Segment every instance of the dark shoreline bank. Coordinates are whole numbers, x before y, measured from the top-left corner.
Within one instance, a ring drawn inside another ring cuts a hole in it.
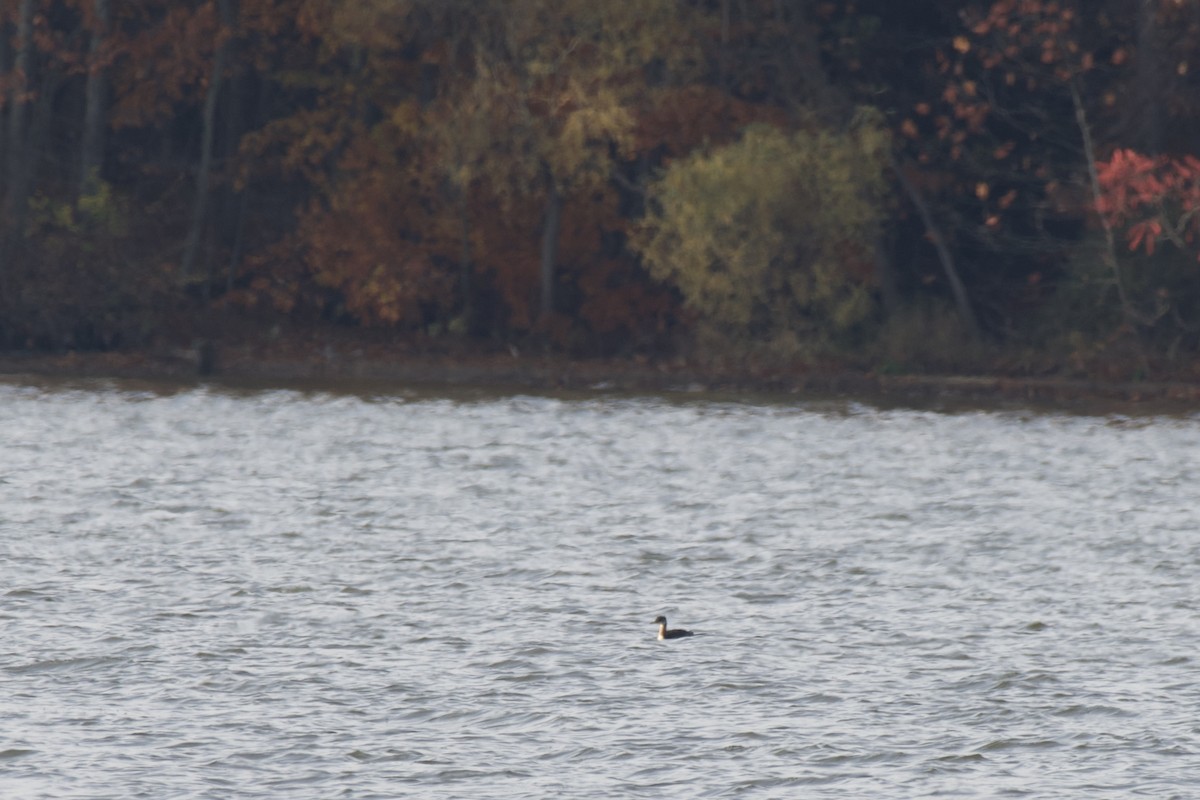
[[[203,348],[95,353],[0,353],[0,377],[74,380],[127,379],[180,384],[206,382],[237,387],[299,386],[333,390],[478,389],[501,392],[593,392],[669,394],[745,394],[767,397],[849,398],[892,405],[1029,405],[1104,413],[1184,413],[1200,409],[1200,383],[1167,381],[1136,382],[1070,378],[924,374],[883,374],[842,369],[761,368],[745,365],[715,367],[695,365],[680,360],[624,359],[584,359],[494,351],[416,352],[410,346],[324,347],[279,352],[250,345],[223,347],[214,356]]]

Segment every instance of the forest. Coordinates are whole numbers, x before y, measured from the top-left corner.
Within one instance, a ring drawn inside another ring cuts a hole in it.
[[[0,0],[0,349],[41,352],[131,349],[235,320],[330,326],[419,341],[531,347],[575,357],[678,354],[835,361],[877,370],[990,370],[1098,374],[1114,363],[1128,375],[1200,375],[1200,3],[1193,0],[428,0]]]

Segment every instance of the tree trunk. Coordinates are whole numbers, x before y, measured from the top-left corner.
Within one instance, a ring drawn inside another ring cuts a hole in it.
[[[231,0],[218,0],[221,25],[217,34],[219,41],[215,50],[202,113],[201,150],[188,235],[185,243],[180,272],[185,281],[189,279],[197,261],[209,203],[209,189],[211,180],[217,105],[232,33],[229,24],[232,17]]]
[[[820,56],[822,49],[817,25],[812,20],[814,2],[807,0],[797,3],[786,3],[782,0],[775,0],[775,17],[778,26],[791,32],[787,39],[786,60],[779,63],[781,76],[791,76],[781,81],[791,109],[811,109],[837,126],[845,119],[849,106],[838,94],[830,83]],[[784,59],[782,49],[779,58]]]
[[[248,123],[242,119],[242,114],[232,114],[239,119],[238,127],[230,129],[229,149],[232,155],[238,155],[241,136],[246,129],[260,127],[264,121],[268,104],[268,87],[254,72],[242,76],[240,83],[242,89],[236,102],[240,103],[245,101],[244,93],[252,92],[256,99],[255,108]],[[233,243],[228,264],[226,278],[226,293],[231,292],[234,288],[237,278],[238,270],[245,248],[245,231],[251,203],[252,185],[248,180],[237,194],[236,217],[233,227]]]
[[[9,110],[7,140],[8,145],[4,205],[6,212],[3,225],[9,233],[19,230],[24,216],[32,165],[28,134],[28,114],[30,101],[28,96],[33,59],[33,30],[34,0],[21,0],[18,13],[16,43],[12,75],[15,84],[9,93]]]
[[[107,64],[103,64],[101,59],[110,21],[109,0],[93,0],[94,25],[89,45],[88,68],[85,90],[85,102],[81,151],[80,178],[77,193],[77,199],[95,194],[98,188],[103,160],[105,113],[107,90]]]
[[[6,185],[8,154],[7,122],[12,108],[11,91],[0,92],[0,186]],[[8,303],[9,270],[8,266],[9,256],[7,225],[0,216],[0,314]],[[10,44],[12,37],[12,25],[0,20],[0,74],[10,74]],[[0,193],[0,212],[3,211],[4,197]]]
[[[7,129],[8,115],[12,105],[11,92],[7,91],[0,95],[0,185],[4,185],[6,169],[8,159],[7,150]],[[9,23],[0,21],[0,74],[10,74],[10,42],[12,38],[12,29]],[[0,195],[0,203],[4,199]]]
[[[1145,375],[1151,375],[1151,368],[1143,347],[1139,324],[1148,322],[1134,307],[1125,287],[1117,254],[1115,233],[1104,214],[1098,214],[1105,237],[1106,248],[1103,255],[1112,272],[1113,280],[1126,322],[1133,335]],[[1077,79],[1072,79],[1069,85],[1077,122],[1082,140],[1092,196],[1092,205],[1094,209],[1101,195],[1101,191],[1096,160],[1095,147]]]
[[[1140,150],[1148,155],[1156,155],[1162,152],[1164,145],[1164,97],[1166,89],[1162,39],[1159,28],[1157,14],[1158,0],[1140,0],[1138,8],[1136,70],[1136,101],[1130,105],[1130,110],[1138,116],[1134,124],[1135,139]]]
[[[900,305],[900,296],[893,264],[888,254],[884,234],[876,234],[874,252],[874,272],[879,289],[884,313],[886,317],[893,317],[898,312]]]
[[[459,279],[462,298],[462,317],[464,330],[469,335],[475,334],[478,326],[473,269],[473,259],[471,239],[472,235],[467,186],[459,188],[460,242]]]
[[[1098,214],[1105,239],[1104,259],[1111,270],[1113,282],[1121,305],[1123,315],[1136,336],[1140,348],[1141,341],[1138,324],[1149,321],[1137,312],[1126,289],[1117,255],[1116,235],[1104,214]],[[1096,160],[1095,148],[1082,97],[1077,81],[1073,79],[1070,83],[1070,90],[1075,112],[1076,120],[1083,144],[1093,208],[1095,208],[1101,195],[1101,191]],[[1148,375],[1149,367],[1143,352],[1142,359]]]
[[[30,101],[28,96],[33,59],[33,24],[34,0],[21,0],[18,10],[12,68],[8,76],[12,82],[5,98],[7,112],[4,156],[4,188],[0,203],[0,302],[9,302],[11,264],[23,229],[33,160],[27,121]]]
[[[554,311],[555,301],[554,293],[555,267],[561,224],[562,196],[556,183],[552,177],[549,182],[542,236],[540,273],[541,285],[541,303],[540,308],[541,316],[544,318]]]
[[[905,173],[902,164],[893,156],[892,167],[903,190],[918,212],[929,238],[934,246],[953,294],[956,306],[963,322],[972,337],[979,338],[979,327],[964,286],[959,276],[950,251],[942,235],[933,218],[932,213],[917,189]]]
[[[718,88],[727,92],[731,84],[729,70],[729,49],[731,14],[731,0],[721,0],[720,49],[718,63]]]
[[[236,281],[239,266],[244,250],[244,239],[246,219],[250,202],[250,190],[248,186],[240,193],[237,204],[237,214],[234,227],[233,242],[227,266],[225,288],[226,293],[233,291]]]
[[[226,182],[217,195],[218,214],[216,221],[216,231],[219,242],[231,242],[231,254],[225,269],[226,275],[225,285],[231,288],[236,265],[241,256],[240,252],[245,211],[247,206],[245,199],[246,189],[238,190],[233,180]],[[228,79],[219,104],[224,121],[223,151],[228,163],[233,166],[242,132],[245,128],[244,112],[246,88],[246,74],[235,71]],[[209,268],[204,297],[209,298],[219,283],[218,262],[215,256],[208,259]],[[227,44],[229,51],[226,56],[227,61],[237,61],[236,40]],[[236,21],[236,11],[230,8],[230,20],[223,21],[231,30]],[[238,0],[228,0],[235,5]]]

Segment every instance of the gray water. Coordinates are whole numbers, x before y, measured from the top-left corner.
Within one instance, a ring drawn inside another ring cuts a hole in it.
[[[877,409],[851,403],[781,405],[668,399],[380,396],[194,388],[162,393],[116,384],[71,389],[9,382],[0,392],[0,796],[18,798],[635,798],[1200,797],[1200,690],[1196,678],[1200,596],[1200,417],[1110,417],[1010,411],[944,413]],[[660,643],[651,620],[660,612],[698,636]]]

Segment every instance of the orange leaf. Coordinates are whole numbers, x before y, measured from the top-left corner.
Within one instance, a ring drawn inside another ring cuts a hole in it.
[[[1138,249],[1145,235],[1145,230],[1142,224],[1138,224],[1130,227],[1127,235],[1129,250],[1134,251]]]

